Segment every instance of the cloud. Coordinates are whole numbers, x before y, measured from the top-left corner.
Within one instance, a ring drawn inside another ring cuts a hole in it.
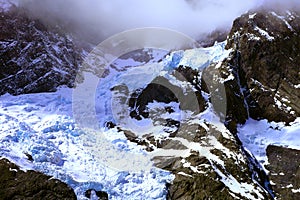
[[[48,22],[63,23],[75,29],[82,34],[91,37],[104,39],[117,33],[134,28],[151,27],[159,27],[171,29],[181,32],[195,38],[221,28],[229,29],[234,19],[243,13],[263,3],[270,2],[272,0],[247,0],[243,1],[237,0],[145,0],[55,0],[19,0],[21,5],[25,6],[28,9],[36,16]],[[297,0],[289,0],[295,2]]]
[[[263,0],[262,3],[262,7],[264,7],[268,9],[284,10],[289,9],[300,11],[300,7],[299,0]]]

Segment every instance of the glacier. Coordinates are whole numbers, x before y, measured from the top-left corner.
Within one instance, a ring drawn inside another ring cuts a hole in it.
[[[174,177],[171,173],[155,167],[150,159],[145,161],[146,168],[136,171],[127,171],[112,167],[108,161],[116,158],[109,158],[113,149],[115,154],[125,155],[129,153],[143,157],[148,153],[139,146],[127,140],[124,135],[114,130],[105,130],[104,123],[98,122],[103,126],[102,130],[106,140],[103,144],[93,141],[85,141],[85,132],[77,125],[72,112],[72,88],[60,87],[57,92],[49,93],[26,94],[17,96],[7,94],[0,96],[0,156],[6,158],[20,166],[22,170],[36,170],[52,176],[65,182],[73,188],[79,199],[86,199],[84,192],[89,189],[108,191],[109,199],[165,199],[167,194],[166,184],[172,181]],[[109,90],[117,83],[124,82],[131,90],[147,85],[156,76],[166,74],[170,67],[175,67],[185,63],[199,69],[211,61],[224,55],[224,43],[218,43],[213,47],[207,48],[173,52],[161,62],[157,62],[157,57],[164,55],[158,52],[152,53],[157,56],[147,63],[138,63],[127,60],[116,61],[115,65],[134,65],[123,71],[113,71],[105,78],[99,82],[96,99],[107,101],[96,106],[110,105],[112,95]],[[106,121],[113,118],[110,106],[98,109],[98,118]],[[190,58],[198,55],[202,55],[203,51],[208,56],[200,61]],[[134,165],[137,160],[128,160],[123,164]],[[159,104],[154,103],[149,107],[158,108]],[[28,160],[27,154],[32,156],[33,161]],[[157,127],[151,125],[152,130],[157,131]],[[179,52],[183,57],[177,57]],[[139,79],[132,79],[133,75]]]
[[[182,64],[201,71],[212,62],[219,62],[228,56],[231,50],[225,50],[226,42],[220,42],[211,47],[176,51],[167,54],[155,51],[153,52],[154,58],[147,63],[134,61],[130,58],[115,60],[114,67],[107,76],[99,80],[95,97],[97,116],[99,121],[101,134],[84,129],[77,124],[73,114],[73,89],[61,87],[56,92],[50,93],[27,94],[16,96],[7,94],[0,96],[0,156],[6,158],[20,166],[22,170],[36,170],[52,176],[65,182],[73,188],[79,199],[88,199],[84,196],[85,190],[92,189],[106,191],[111,199],[166,199],[167,192],[166,183],[171,183],[175,176],[167,171],[155,167],[151,158],[156,152],[151,154],[138,145],[129,141],[123,134],[115,129],[107,129],[104,124],[108,121],[122,120],[122,115],[126,116],[126,108],[122,107],[118,101],[123,98],[112,92],[111,88],[120,85],[125,84],[130,92],[146,86],[157,76],[163,76],[169,79],[168,73]],[[298,137],[296,133],[300,131],[299,118],[289,126],[278,123],[271,123],[249,119],[245,125],[239,127],[238,134],[245,148],[249,150],[263,165],[267,163],[265,151],[268,144],[278,144],[300,149],[296,142]],[[144,135],[146,130],[152,132],[159,137],[166,133],[165,127],[156,124],[150,119],[143,119],[139,121],[127,117],[121,124],[127,128]],[[178,104],[174,102],[169,104],[176,112],[163,117],[178,120],[183,120],[191,116],[191,113],[181,111]],[[207,109],[193,120],[201,122],[200,118],[219,121],[213,110]],[[240,190],[234,178],[224,176],[222,181],[235,192]],[[157,102],[149,103],[149,108],[155,112],[167,105]],[[218,122],[216,126],[227,138],[225,127]],[[174,80],[169,80],[181,87],[182,82]],[[196,149],[198,145],[190,143],[186,145]],[[33,161],[28,160],[27,154],[33,156]],[[164,152],[172,154],[177,152]],[[165,57],[160,62],[161,57]],[[217,158],[216,162],[221,162]],[[247,185],[243,187],[251,187]]]

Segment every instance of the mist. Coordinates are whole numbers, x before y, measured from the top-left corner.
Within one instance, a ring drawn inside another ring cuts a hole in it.
[[[281,1],[261,0],[247,0],[243,1],[237,0],[142,0],[51,0],[19,0],[19,4],[29,10],[32,15],[39,18],[48,23],[64,24],[65,26],[74,30],[85,37],[99,41],[103,40],[117,33],[130,29],[146,27],[159,27],[166,28],[181,32],[195,39],[201,38],[201,36],[208,34],[216,30],[229,30],[234,19],[249,10],[254,9],[261,5],[276,4],[290,2],[288,5],[297,4],[297,0]]]

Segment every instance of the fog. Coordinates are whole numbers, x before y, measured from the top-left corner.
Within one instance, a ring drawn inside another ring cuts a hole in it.
[[[67,27],[75,30],[82,35],[98,40],[102,40],[119,32],[134,28],[151,27],[159,27],[171,29],[184,33],[196,39],[204,35],[213,31],[222,29],[227,30],[231,27],[233,20],[240,15],[248,10],[253,9],[259,6],[272,4],[277,6],[289,2],[289,5],[298,4],[296,0],[281,1],[263,0],[193,0],[19,0],[21,5],[27,8],[36,17],[40,18],[49,23],[62,23]]]

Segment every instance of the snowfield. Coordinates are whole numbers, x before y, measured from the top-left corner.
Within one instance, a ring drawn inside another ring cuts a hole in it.
[[[287,127],[284,123],[269,122],[266,120],[261,120],[259,121],[251,119],[248,119],[245,125],[239,127],[238,134],[239,137],[242,142],[244,147],[250,151],[263,166],[268,165],[268,159],[266,155],[266,149],[268,145],[272,145],[281,146],[294,149],[300,150],[300,119],[299,117]]]

